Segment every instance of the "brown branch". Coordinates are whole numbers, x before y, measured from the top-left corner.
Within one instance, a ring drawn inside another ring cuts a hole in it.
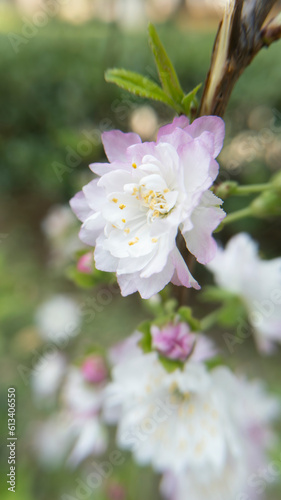
[[[281,37],[281,27],[271,22],[263,28],[262,27],[267,17],[277,0],[230,0],[229,4],[218,30],[215,42],[212,56],[210,69],[207,76],[199,111],[199,115],[214,115],[223,116],[231,94],[235,84],[245,69],[257,54],[264,46],[268,46]]]

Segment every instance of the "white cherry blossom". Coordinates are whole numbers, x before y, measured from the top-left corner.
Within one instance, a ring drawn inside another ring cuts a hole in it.
[[[102,137],[109,163],[97,163],[90,166],[98,177],[85,186],[70,202],[73,210],[83,223],[80,233],[81,241],[95,248],[94,257],[96,268],[103,271],[116,272],[122,294],[126,296],[138,290],[143,298],[149,298],[171,281],[175,284],[189,287],[200,288],[188,269],[176,244],[176,239],[180,230],[184,238],[188,249],[200,263],[206,264],[215,256],[216,246],[212,233],[225,215],[220,206],[222,202],[209,190],[218,173],[218,164],[215,159],[221,150],[224,137],[224,122],[219,118],[214,116],[197,118],[190,126],[187,117],[181,116],[159,130],[157,141],[142,143],[140,137],[134,133],[125,134],[119,131],[105,132]]]

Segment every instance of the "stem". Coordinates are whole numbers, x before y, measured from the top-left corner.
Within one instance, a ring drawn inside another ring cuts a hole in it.
[[[201,327],[202,331],[205,331],[209,329],[217,323],[219,312],[220,314],[220,309],[218,309],[205,316],[201,321]]]
[[[223,220],[222,225],[222,226],[226,226],[225,225],[236,221],[253,215],[252,213],[252,209],[249,205],[249,207],[244,208],[227,215],[225,219]]]
[[[237,186],[234,192],[233,191],[233,195],[239,195],[244,196],[255,193],[263,192],[271,188],[271,183],[264,183],[262,184],[255,184],[251,185]]]

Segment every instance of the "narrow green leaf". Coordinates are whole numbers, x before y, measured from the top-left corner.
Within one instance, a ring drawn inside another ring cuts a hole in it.
[[[215,357],[205,361],[205,364],[209,370],[211,370],[215,368],[224,364],[224,360],[223,360],[222,356],[219,355],[215,356]]]
[[[182,100],[184,97],[184,93],[181,87],[175,70],[172,63],[165,50],[155,28],[152,24],[149,24],[149,41],[155,60],[160,80],[163,88],[166,94],[171,98],[178,104],[181,105]]]
[[[73,282],[78,286],[82,288],[91,288],[95,286],[97,284],[95,276],[92,274],[88,274],[82,273],[77,270],[76,266],[69,266],[66,271],[66,277]]]
[[[223,302],[235,300],[237,297],[237,295],[224,289],[215,286],[209,285],[208,285],[204,287],[204,291],[203,289],[201,295],[201,300],[207,302]]]
[[[138,344],[144,353],[148,353],[152,351],[152,339],[150,331],[151,324],[149,320],[142,322],[138,327],[137,330],[143,334],[142,338],[139,342]]]
[[[201,83],[198,85],[191,91],[186,95],[183,98],[181,103],[183,108],[186,115],[190,115],[191,108],[193,107],[197,107],[198,104],[196,96],[197,93],[201,87],[202,84]]]
[[[168,373],[171,373],[177,369],[183,370],[184,366],[184,362],[177,360],[168,359],[161,355],[159,355],[159,361],[160,361],[162,365]]]
[[[230,302],[226,302],[222,308],[221,309],[218,315],[218,324],[219,324],[224,327],[233,327],[237,325],[237,318],[244,318],[246,315],[246,311],[244,306],[239,299],[237,299]]]
[[[171,98],[165,94],[161,87],[154,82],[148,78],[141,75],[140,74],[122,69],[116,69],[108,69],[105,74],[105,79],[107,82],[114,83],[118,86],[127,91],[134,94],[142,97],[160,101],[170,106],[178,112],[179,108],[175,104]]]
[[[184,306],[183,306],[179,308],[178,313],[182,321],[185,321],[190,327],[192,331],[199,331],[200,327],[200,322],[192,316],[192,313],[191,308]]]

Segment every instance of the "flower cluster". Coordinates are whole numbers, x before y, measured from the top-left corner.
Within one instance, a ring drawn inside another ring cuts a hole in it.
[[[269,425],[277,415],[279,407],[275,399],[267,396],[263,388],[259,383],[246,381],[235,376],[228,368],[219,366],[208,371],[205,361],[214,357],[214,345],[198,333],[192,352],[182,370],[178,368],[168,374],[159,360],[157,352],[143,353],[138,344],[141,335],[136,334],[116,349],[122,355],[114,357],[113,379],[106,390],[105,417],[108,422],[117,422],[117,441],[120,447],[131,450],[136,461],[143,465],[151,464],[156,471],[164,474],[161,487],[164,495],[173,500],[183,500],[187,494],[194,500],[224,498],[230,500],[235,500],[239,494],[247,494],[250,490],[249,475],[264,464],[266,448],[270,442],[268,430]],[[174,337],[178,337],[178,325],[174,325]],[[186,333],[186,341],[191,340],[191,333]],[[168,325],[169,338],[172,326]],[[255,490],[250,498],[255,499]]]
[[[116,273],[121,292],[125,296],[138,290],[143,298],[148,298],[162,289],[171,281],[175,284],[189,287],[200,288],[188,269],[176,243],[177,238],[181,232],[188,249],[200,263],[207,264],[214,256],[217,248],[211,234],[226,215],[220,207],[222,201],[209,190],[217,176],[219,167],[215,159],[221,150],[224,137],[224,122],[219,118],[214,116],[197,118],[191,125],[185,116],[181,116],[159,130],[157,142],[142,143],[140,137],[134,133],[125,134],[119,131],[104,132],[102,139],[109,163],[96,163],[89,166],[98,177],[85,186],[70,202],[72,209],[83,223],[80,233],[81,240],[88,245],[95,246],[94,258],[97,269]]]
[[[259,258],[257,244],[245,233],[241,233],[231,238],[224,250],[219,248],[215,257],[207,266],[213,273],[217,285],[226,290],[235,294],[241,298],[247,310],[249,321],[253,328],[258,346],[261,350],[269,352],[272,349],[274,341],[281,342],[281,259],[277,258],[269,261],[263,260]]]

